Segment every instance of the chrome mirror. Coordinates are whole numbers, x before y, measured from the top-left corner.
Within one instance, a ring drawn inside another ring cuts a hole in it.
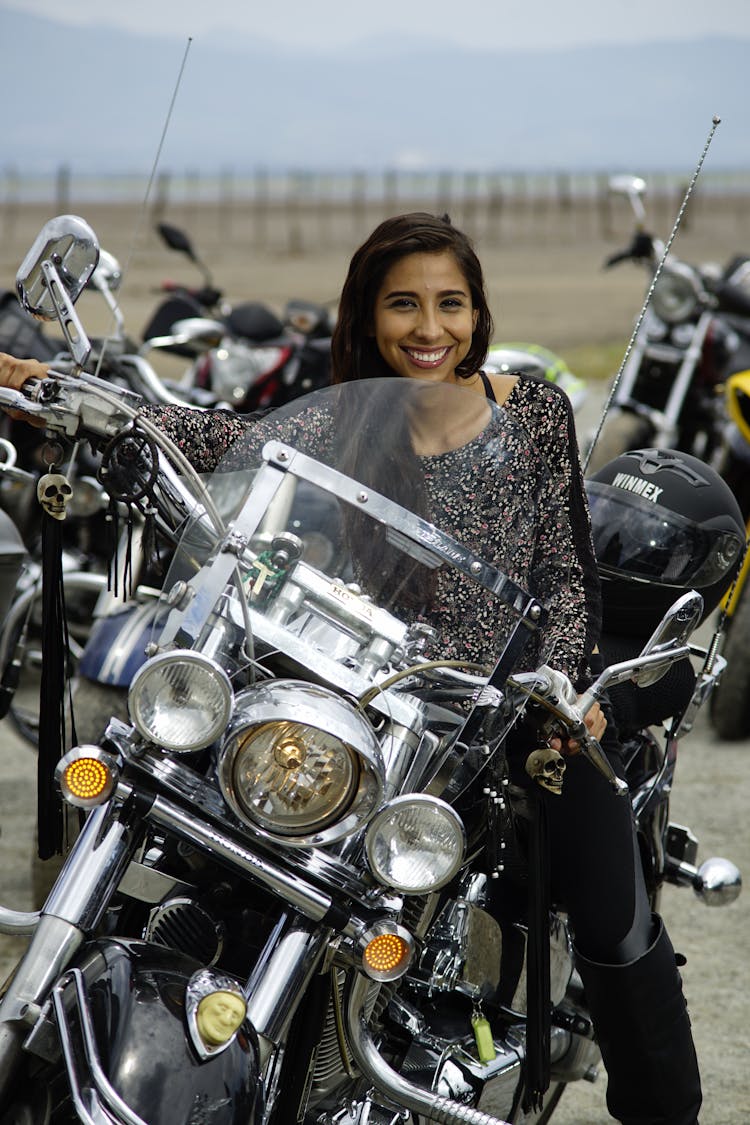
[[[99,260],[99,245],[94,232],[84,220],[74,215],[63,215],[48,221],[43,227],[23,261],[16,276],[16,290],[20,301],[25,310],[35,317],[48,321],[56,319],[60,324],[73,357],[80,366],[84,363],[90,351],[90,345],[73,307],[94,272]]]
[[[611,191],[628,195],[635,194],[640,195],[644,194],[646,187],[645,181],[640,177],[628,174],[613,175],[609,180],[609,186]]]
[[[97,264],[92,275],[92,285],[98,289],[106,289],[114,293],[119,289],[122,282],[122,270],[116,257],[104,249],[100,249]]]
[[[641,657],[670,652],[685,647],[691,634],[700,621],[703,612],[704,602],[702,597],[697,591],[691,590],[679,597],[668,610],[641,652]],[[661,669],[646,669],[632,677],[640,687],[648,686],[662,677],[668,669],[665,667]]]
[[[622,174],[611,177],[608,182],[609,191],[627,196],[635,214],[637,221],[641,224],[645,219],[645,210],[641,198],[646,189],[646,182],[640,177],[628,174]]]
[[[606,689],[629,680],[640,687],[648,687],[662,678],[673,664],[690,655],[688,639],[700,621],[704,605],[702,596],[695,591],[688,591],[673,603],[649,639],[638,657],[608,666],[598,678],[594,687],[589,692],[591,700],[598,699]]]

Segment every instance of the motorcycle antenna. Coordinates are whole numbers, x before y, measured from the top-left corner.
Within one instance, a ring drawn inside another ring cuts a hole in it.
[[[686,208],[693,191],[715,133],[722,119],[715,114],[712,119],[712,124],[695,169],[688,185],[673,226],[652,279],[617,373],[611,387],[596,430],[583,460],[583,471],[585,476],[594,449],[599,438],[608,412],[617,390],[652,297],[654,290],[679,229]]]
[[[189,52],[192,44],[192,36],[188,36],[184,51],[159,140],[141,205],[132,234],[125,265],[122,271],[123,283],[127,275],[146,214],[162,152],[185,69]],[[94,374],[98,377],[106,352],[108,338],[104,338]]]

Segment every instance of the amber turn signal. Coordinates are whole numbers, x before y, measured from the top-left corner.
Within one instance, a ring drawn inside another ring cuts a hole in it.
[[[104,803],[114,790],[119,774],[116,763],[112,757],[94,745],[85,745],[72,748],[58,763],[55,775],[63,800],[76,807],[87,809]]]
[[[364,947],[362,957],[362,963],[365,973],[372,979],[380,981],[388,981],[396,979],[405,973],[412,959],[414,944],[411,935],[400,925],[390,922],[381,922],[372,927],[364,936]]]

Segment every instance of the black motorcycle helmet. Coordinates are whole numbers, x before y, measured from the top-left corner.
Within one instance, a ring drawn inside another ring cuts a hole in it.
[[[714,469],[687,453],[666,449],[640,449],[624,453],[598,470],[586,483],[591,515],[594,546],[602,585],[604,631],[624,636],[647,637],[676,598],[687,589],[696,589],[704,598],[703,620],[715,609],[737,572],[746,536],[741,510],[731,490]]]

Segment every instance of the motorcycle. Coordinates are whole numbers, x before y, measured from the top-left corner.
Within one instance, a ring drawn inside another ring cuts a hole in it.
[[[127,721],[112,718],[99,744],[73,746],[54,768],[60,794],[86,817],[80,835],[39,913],[0,909],[0,930],[31,937],[0,1001],[0,1122],[161,1124],[197,1121],[321,1125],[389,1125],[426,1119],[450,1125],[540,1125],[549,1120],[568,1082],[591,1076],[598,1059],[561,903],[532,920],[516,903],[533,870],[526,852],[538,802],[564,785],[564,761],[554,752],[533,754],[517,776],[505,751],[521,724],[579,740],[586,760],[625,801],[628,791],[582,723],[586,708],[604,691],[629,680],[646,688],[696,652],[690,638],[704,607],[701,595],[688,591],[669,609],[637,656],[606,668],[580,703],[565,677],[548,666],[538,642],[546,608],[501,570],[422,516],[407,479],[398,503],[375,489],[366,457],[357,480],[349,469],[351,419],[363,417],[362,385],[328,388],[262,419],[206,483],[139,410],[141,401],[81,372],[52,377],[21,392],[0,390],[0,405],[26,411],[54,429],[116,447],[138,432],[140,456],[116,461],[132,490],[144,489],[176,546],[147,653],[129,689]],[[662,751],[653,735],[637,737],[628,775],[654,903],[664,881],[691,887],[707,903],[730,901],[739,891],[739,873],[725,860],[695,866],[695,838],[667,816],[678,743],[712,686],[703,675],[671,724]],[[458,584],[479,630],[491,623],[497,656],[489,665],[441,656],[441,638],[419,618],[419,593],[441,581]],[[25,297],[45,312],[36,279],[47,275],[67,317],[80,272],[54,267],[72,243],[68,225],[47,227],[26,263]],[[538,939],[549,966],[551,1083],[529,1090],[535,1052],[525,964]],[[464,409],[467,392],[391,379],[365,387],[368,411],[435,409],[437,393],[448,418]],[[475,442],[528,474],[527,442],[517,446],[514,421],[498,417]],[[295,516],[295,494],[303,485],[320,499],[305,527]],[[514,922],[505,930],[487,909],[490,891],[508,902]],[[79,256],[96,256],[94,234],[77,226],[72,241]],[[342,421],[335,440],[321,444],[309,420]],[[322,557],[315,529],[334,549]]]
[[[713,465],[722,445],[726,416],[722,392],[727,375],[750,367],[750,258],[736,255],[723,269],[713,266],[694,266],[669,255],[654,283],[656,273],[665,245],[645,229],[644,180],[633,176],[621,176],[610,181],[611,190],[627,196],[636,217],[636,231],[629,247],[611,256],[606,263],[607,269],[627,260],[645,266],[653,292],[613,392],[610,407],[595,444],[589,450],[587,467],[593,472],[629,448],[662,447],[684,450]]]
[[[254,301],[229,304],[183,230],[163,222],[156,229],[167,246],[186,256],[203,274],[203,285],[195,288],[165,281],[161,288],[169,295],[160,303],[143,329],[141,355],[155,348],[192,361],[178,384],[182,387],[196,387],[230,404],[233,408],[243,412],[275,407],[330,382],[330,338],[334,323],[326,306],[299,299],[289,300],[280,319],[265,303]]]
[[[713,728],[722,739],[735,740],[750,735],[750,680],[748,676],[750,665],[750,603],[748,575],[750,571],[750,552],[747,547],[750,542],[750,370],[731,374],[726,382],[725,390],[729,420],[718,470],[734,492],[746,521],[746,548],[741,570],[721,603],[725,636],[722,650],[727,666],[711,698],[710,717]]]

